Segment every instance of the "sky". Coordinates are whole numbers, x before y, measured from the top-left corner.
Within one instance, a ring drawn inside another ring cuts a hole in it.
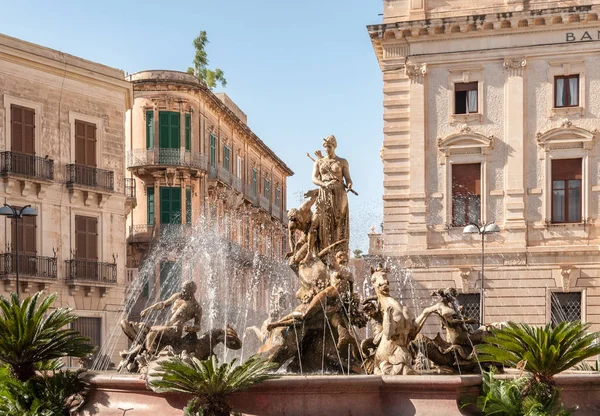
[[[270,0],[188,1],[119,1],[107,0],[99,2],[30,0],[25,2],[3,2],[0,13],[0,32],[18,38],[132,73],[150,69],[186,70],[192,63],[194,52],[192,42],[201,30],[207,31],[209,42],[207,50],[211,68],[219,67],[224,71],[228,83],[226,88],[216,87],[215,92],[224,91],[248,115],[248,125],[296,174],[288,180],[288,209],[300,205],[302,192],[312,188],[311,175],[312,164],[305,153],[321,149],[321,138],[333,133],[338,141],[337,154],[349,161],[354,187],[360,196],[350,195],[351,249],[368,250],[368,231],[373,224],[378,231],[382,218],[383,173],[379,152],[383,138],[382,76],[365,25],[380,23],[383,2],[379,0]],[[24,3],[27,7],[27,19],[23,13]]]

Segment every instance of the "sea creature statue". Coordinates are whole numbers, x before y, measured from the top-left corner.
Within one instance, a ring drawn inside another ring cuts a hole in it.
[[[349,218],[347,192],[353,191],[348,162],[335,154],[337,142],[334,136],[328,136],[322,140],[326,155],[315,151],[316,159],[310,158],[314,161],[312,181],[319,188],[305,193],[306,201],[297,209],[289,210],[289,239],[292,252],[288,253],[289,265],[299,279],[300,287],[295,297],[301,302],[291,313],[279,320],[268,324],[269,336],[258,352],[271,361],[281,364],[288,363],[288,369],[292,371],[317,372],[345,372],[352,371],[364,373],[358,342],[354,334],[354,326],[365,326],[366,320],[359,310],[359,299],[353,288],[353,277],[348,267]]]
[[[410,345],[422,328],[428,316],[436,310],[436,305],[424,309],[416,319],[409,308],[401,304],[390,295],[390,289],[387,277],[387,270],[380,265],[377,269],[371,269],[371,281],[374,287],[376,295],[380,321],[380,330],[372,342],[376,347],[373,358],[373,373],[383,375],[403,375],[416,374],[412,367],[413,359]]]
[[[221,343],[225,344],[227,348],[236,350],[241,348],[242,343],[234,329],[228,326],[224,329],[214,328],[198,337],[202,315],[202,309],[195,297],[197,287],[194,282],[188,281],[183,284],[181,292],[176,293],[166,300],[153,305],[141,312],[141,318],[145,317],[152,311],[159,311],[171,306],[170,313],[166,325],[151,326],[144,322],[132,322],[124,320],[121,323],[122,330],[132,343],[130,348],[120,353],[122,359],[118,366],[118,371],[125,370],[129,372],[143,372],[150,362],[156,359],[164,349],[168,349],[174,354],[190,354],[200,359],[204,359],[211,355],[215,346]]]
[[[468,372],[477,372],[481,370],[474,350],[474,346],[483,342],[486,336],[490,335],[489,327],[481,327],[476,330],[471,329],[471,324],[477,324],[476,319],[465,318],[462,314],[456,298],[458,293],[453,287],[433,292],[432,296],[440,299],[433,307],[433,313],[439,317],[442,329],[445,330],[445,340],[438,333],[434,339],[429,338],[421,333],[413,343],[416,348],[424,351],[428,359],[438,366],[438,371],[445,373]]]

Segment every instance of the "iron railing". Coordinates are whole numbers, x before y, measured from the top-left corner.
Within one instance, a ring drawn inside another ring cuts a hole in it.
[[[16,174],[28,177],[50,180],[54,180],[54,161],[50,159],[26,154],[7,151],[0,153],[0,172],[3,174]]]
[[[277,206],[273,204],[271,208],[272,211],[271,212],[272,216],[280,220],[281,220],[281,209]]]
[[[267,211],[270,211],[270,203],[268,199],[265,196],[261,195],[259,197],[259,203],[260,207]]]
[[[129,242],[139,242],[148,241],[152,238],[155,226],[152,224],[144,224],[142,225],[134,225],[130,226],[129,233]]]
[[[257,205],[258,203],[257,195],[256,194],[252,188],[252,186],[247,184],[245,187],[244,194],[245,198],[252,202],[252,204]]]
[[[56,278],[57,276],[57,259],[54,257],[47,257],[19,254],[18,259],[19,275],[26,276]],[[17,256],[13,253],[2,253],[0,256],[0,276],[6,276],[16,274]]]
[[[207,171],[208,167],[208,161],[206,155],[196,152],[178,149],[170,149],[155,148],[151,149],[135,149],[127,152],[127,164],[128,168],[150,166],[177,166],[188,167]]]
[[[67,185],[77,185],[110,191],[114,191],[114,172],[98,168],[75,164],[66,165],[67,173]]]
[[[209,169],[209,177],[212,178],[217,178],[217,170],[216,166],[211,165]]]
[[[219,166],[217,168],[217,178],[221,181],[225,183],[229,183],[230,177],[230,173],[226,168]]]
[[[135,179],[131,178],[125,178],[124,183],[124,187],[126,198],[131,199],[136,199],[136,184]]]
[[[117,267],[116,263],[108,263],[78,259],[71,259],[65,261],[66,271],[66,280],[84,280],[105,283],[117,283]]]
[[[232,180],[232,185],[234,188],[236,190],[241,193],[242,191],[242,183],[241,179],[233,175],[231,176]]]

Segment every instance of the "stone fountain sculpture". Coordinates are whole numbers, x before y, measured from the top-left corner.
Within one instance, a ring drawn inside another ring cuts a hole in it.
[[[197,335],[201,330],[202,308],[194,296],[198,286],[192,281],[188,281],[183,284],[181,292],[176,293],[166,300],[156,303],[141,312],[141,318],[146,317],[150,312],[163,310],[170,307],[170,313],[165,325],[151,326],[144,322],[133,322],[122,320],[121,325],[122,329],[132,343],[130,348],[120,353],[122,359],[118,366],[118,371],[125,370],[133,373],[137,372],[146,373],[149,365],[161,356],[194,356],[200,359],[206,359],[211,355],[216,345],[224,343],[227,348],[236,350],[241,348],[242,343],[234,329],[228,326],[224,329],[214,328],[200,336]]]

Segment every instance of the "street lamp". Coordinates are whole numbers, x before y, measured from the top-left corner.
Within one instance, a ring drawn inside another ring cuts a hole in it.
[[[500,231],[500,229],[497,224],[493,221],[491,221],[482,226],[477,224],[471,223],[464,228],[463,233],[466,234],[481,234],[481,277],[480,300],[480,304],[481,324],[483,325],[485,321],[484,302],[484,276],[485,254],[485,235],[487,234],[496,233]]]
[[[19,238],[18,220],[23,217],[38,216],[38,211],[31,207],[31,205],[27,205],[20,209],[5,203],[3,207],[0,208],[0,215],[6,216],[8,218],[14,218],[16,222],[15,227],[16,225],[15,240],[14,244],[15,250],[15,264],[16,286],[16,291],[18,297],[20,290],[19,281],[19,253],[18,236]]]

